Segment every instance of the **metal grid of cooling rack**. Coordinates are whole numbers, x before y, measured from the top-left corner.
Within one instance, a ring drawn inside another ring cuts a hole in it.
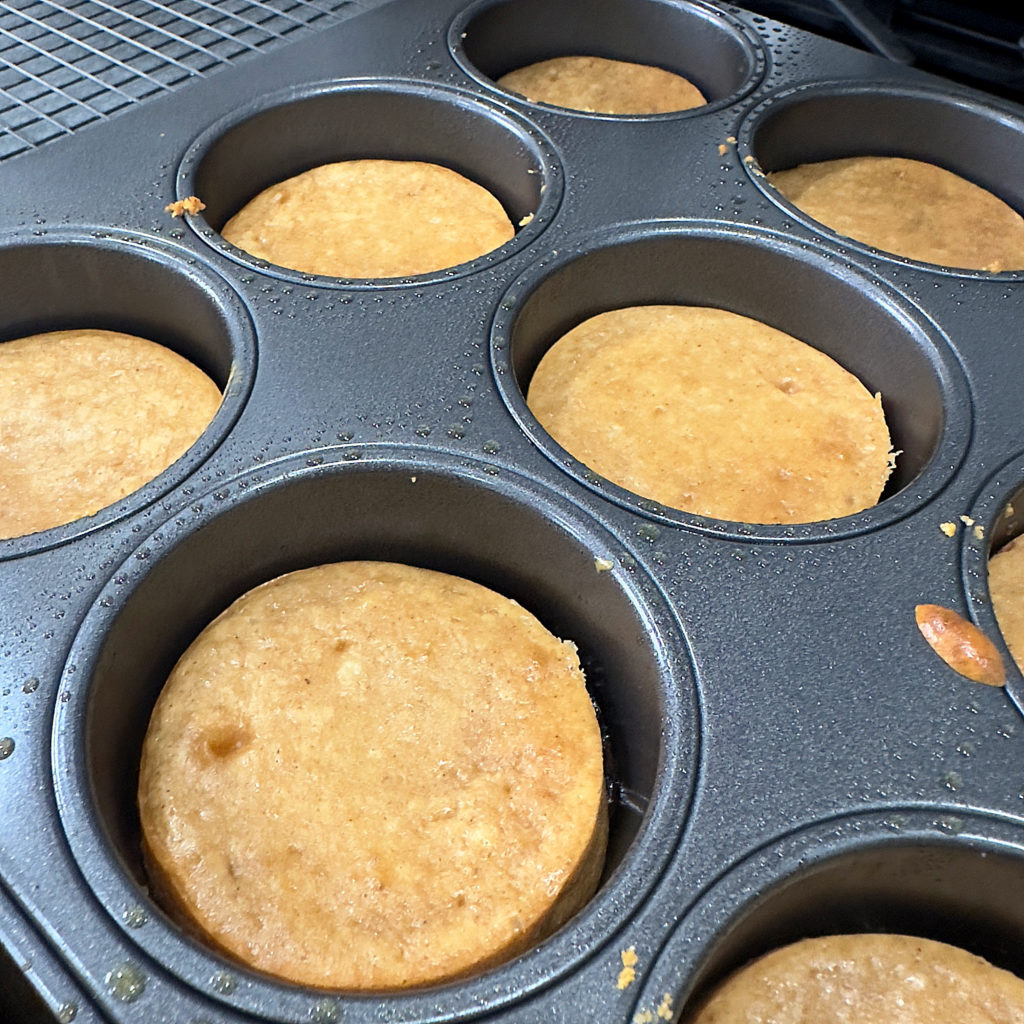
[[[164,0],[67,0],[61,3],[44,0],[17,0],[0,4],[0,161],[41,145],[156,94],[170,91],[193,76],[207,75],[228,64],[306,32],[350,6],[353,0]]]

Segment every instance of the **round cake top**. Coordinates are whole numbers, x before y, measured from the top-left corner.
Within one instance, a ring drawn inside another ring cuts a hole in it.
[[[1024,980],[950,944],[905,935],[868,933],[810,938],[773,951],[730,975],[687,1020],[687,1024],[869,1024],[935,1024],[943,1020],[963,1024],[1015,1024],[1024,1018]]]
[[[366,159],[337,162],[316,167],[265,189],[238,211],[221,230],[225,239],[259,259],[301,272],[348,278],[388,278],[422,274],[464,263],[494,250],[512,238],[515,233],[506,211],[489,191],[447,167],[416,161]]]
[[[104,330],[80,329],[45,333],[0,343],[0,538],[18,537],[90,516],[141,487],[177,460],[205,431],[222,397],[214,382],[189,361],[157,343],[133,336]]]
[[[1024,671],[1024,541],[1017,537],[1005,545],[990,558],[988,575],[992,606],[1005,641],[1017,665]]]
[[[572,643],[559,641],[521,606],[481,585],[442,573],[390,563],[345,562],[293,572],[248,592],[205,629],[177,664],[156,704],[143,749],[138,799],[150,876],[167,909],[203,938],[252,967],[297,983],[351,990],[401,989],[465,976],[515,955],[556,929],[591,897],[602,869],[607,826],[600,731]]]
[[[655,66],[591,56],[567,55],[538,62],[509,72],[497,79],[497,84],[530,100],[586,112],[626,115],[658,114],[689,109],[706,104],[705,97],[695,85],[682,76]]]
[[[683,306],[641,306],[613,310],[588,319],[559,339],[543,356],[528,387],[528,406],[554,440],[594,471],[626,489],[672,508],[724,519],[754,523],[792,523],[823,520],[854,513],[877,502],[891,470],[890,441],[879,396],[872,396],[857,379],[821,351],[763,323],[719,309]]]
[[[804,213],[838,233],[893,254],[933,264],[994,272],[1024,268],[1024,217],[992,193],[946,169],[925,162],[899,157],[859,156],[802,165],[768,174],[768,181]]]

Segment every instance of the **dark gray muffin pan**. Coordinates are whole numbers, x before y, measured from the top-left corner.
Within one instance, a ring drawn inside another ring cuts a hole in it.
[[[214,376],[226,398],[198,444],[156,480],[93,517],[0,545],[0,1019],[135,1022],[603,1022],[679,1019],[688,1001],[747,959],[795,938],[849,930],[897,930],[953,942],[1024,975],[1024,679],[1012,665],[988,602],[987,555],[1024,526],[1023,273],[958,271],[889,256],[816,225],[774,192],[763,175],[796,162],[869,152],[941,162],[1024,210],[1024,111],[726,6],[664,0],[395,0],[0,165],[0,340],[76,325],[128,330],[172,346]],[[515,598],[579,647],[606,738],[611,830],[604,879],[586,909],[536,949],[467,982],[365,997],[284,985],[220,957],[177,929],[147,895],[135,798],[140,747],[150,711],[169,669],[200,628],[247,588],[291,569],[346,558],[391,559],[465,575]],[[598,477],[556,444],[531,415],[523,396],[540,356],[559,335],[588,316],[626,304],[675,302],[718,306],[763,320],[827,352],[882,395],[899,467],[878,506],[841,520],[780,527],[725,522],[662,507]],[[511,242],[472,263],[404,280],[352,281],[295,273],[251,258],[220,238],[224,221],[259,189],[321,162],[369,156],[442,162],[491,189],[520,228]],[[513,67],[570,51],[655,63],[687,75],[707,93],[708,106],[672,115],[615,117],[563,110],[503,93],[493,80]],[[1006,688],[983,687],[952,672],[921,639],[913,615],[919,602],[956,608],[995,639],[1008,665]],[[164,205],[195,193],[207,204],[202,214],[173,220]],[[623,952],[636,952],[635,979],[623,972]]]

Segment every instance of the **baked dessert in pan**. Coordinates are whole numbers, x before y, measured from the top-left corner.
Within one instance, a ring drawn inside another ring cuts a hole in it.
[[[625,115],[657,114],[689,109],[704,105],[707,101],[697,86],[682,76],[655,66],[588,55],[566,55],[537,62],[509,72],[497,79],[497,84],[530,100],[586,112]]]
[[[602,313],[571,329],[544,354],[528,386],[528,407],[556,441],[587,466],[620,486],[672,508],[728,520],[758,523],[788,523],[830,519],[859,511],[877,502],[894,463],[880,396],[870,394],[860,381],[825,354],[766,324],[717,308],[661,305],[623,308]]]
[[[510,958],[555,930],[590,899],[602,871],[607,830],[601,734],[573,644],[556,639],[522,606],[474,582],[430,570],[390,563],[347,561],[288,573],[243,595],[202,632],[174,668],[155,707],[144,744],[139,785],[139,803],[147,866],[159,900],[187,929],[244,964],[292,982],[352,991],[398,990],[463,977]]]
[[[90,516],[148,483],[186,452],[207,427],[222,400],[219,389],[203,371],[174,351],[146,339],[107,330],[73,329],[34,335],[0,343],[0,538],[23,536]]]
[[[420,161],[364,159],[337,162],[316,167],[265,189],[230,218],[221,231],[224,238],[255,257],[296,271],[347,278],[386,278],[422,274],[465,263],[498,248],[514,236],[515,230],[499,201],[483,187],[446,167]]]

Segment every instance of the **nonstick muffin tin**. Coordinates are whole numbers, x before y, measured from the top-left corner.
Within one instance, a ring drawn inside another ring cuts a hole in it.
[[[795,163],[860,152],[901,154],[944,164],[1024,210],[1024,118],[1017,108],[731,8],[662,0],[391,1],[0,166],[0,338],[81,325],[128,330],[169,345],[201,365],[225,391],[223,406],[200,442],[156,480],[90,519],[0,544],[0,883],[0,1019],[142,1022],[619,1022],[676,1019],[693,995],[751,957],[796,937],[851,930],[899,930],[953,942],[1024,975],[1024,679],[1011,663],[987,600],[987,553],[1024,525],[1024,440],[1019,401],[1024,350],[1023,274],[948,270],[885,255],[815,225],[774,193],[763,174]],[[199,945],[174,926],[146,894],[134,797],[141,738],[163,678],[197,631],[245,589],[290,569],[348,557],[397,560],[465,575],[513,597],[578,646],[606,736],[611,839],[602,887],[581,914],[531,952],[467,982],[368,997],[303,989],[250,972]],[[606,308],[664,301],[718,306],[763,320],[827,352],[882,395],[899,460],[880,505],[844,519],[785,527],[727,523],[661,507],[596,477],[543,433],[522,397],[541,354],[565,329]],[[491,189],[520,227],[513,241],[475,262],[418,278],[342,281],[266,266],[222,241],[217,229],[255,191],[319,162],[365,156],[424,159],[448,165]],[[655,63],[690,76],[710,99],[706,107],[673,115],[613,117],[561,110],[503,94],[492,80],[513,67],[570,51]],[[920,602],[956,608],[997,640],[1008,666],[1006,688],[983,687],[952,672],[921,639],[913,615]],[[207,204],[202,214],[172,220],[164,205],[195,193]]]

